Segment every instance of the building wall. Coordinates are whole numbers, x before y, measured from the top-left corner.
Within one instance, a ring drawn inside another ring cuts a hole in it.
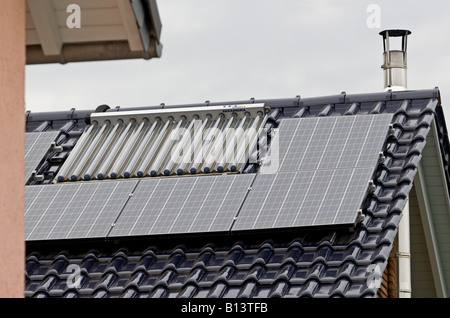
[[[24,272],[25,254],[24,231],[24,154],[25,108],[24,104],[25,40],[25,0],[2,0],[0,14],[0,37],[1,41],[0,50],[0,175],[2,179],[0,187],[0,297],[24,297]]]
[[[397,248],[397,238],[396,236],[388,261],[387,265],[384,272],[382,276],[382,281],[377,293],[377,298],[398,298],[398,269]]]

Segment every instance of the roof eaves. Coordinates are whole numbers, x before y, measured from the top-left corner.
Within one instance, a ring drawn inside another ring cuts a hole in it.
[[[156,0],[131,0],[117,3],[121,16],[117,22],[122,23],[128,38],[112,36],[102,32],[94,38],[84,35],[68,39],[63,38],[58,29],[54,11],[58,10],[58,6],[48,5],[46,18],[34,21],[36,28],[40,26],[50,24],[54,31],[52,35],[59,46],[51,51],[44,49],[42,41],[28,40],[26,50],[27,64],[66,63],[75,62],[128,59],[148,59],[161,57],[163,46],[160,41],[162,26]],[[106,1],[102,8],[114,7],[114,1]],[[33,17],[33,12],[37,7],[33,7],[31,14],[32,18],[40,18],[39,11]],[[91,13],[103,11],[93,9]],[[101,14],[96,20],[102,20]],[[50,19],[52,23],[45,24]],[[41,28],[44,33],[48,30]],[[29,26],[27,21],[27,31]]]
[[[160,58],[162,51],[162,45],[160,42],[160,37],[162,26],[161,21],[158,10],[156,0],[134,0],[130,2],[135,15],[137,24],[144,49],[144,58],[149,59],[155,56]],[[154,46],[154,51],[152,54],[149,50]]]
[[[438,235],[435,230],[433,222],[432,211],[425,179],[424,166],[419,162],[417,177],[414,183],[416,190],[417,197],[421,219],[423,223],[425,240],[426,240],[430,263],[432,267],[434,283],[436,287],[436,291],[439,297],[447,297],[447,289],[445,280],[445,276],[439,251],[438,241],[437,237]]]

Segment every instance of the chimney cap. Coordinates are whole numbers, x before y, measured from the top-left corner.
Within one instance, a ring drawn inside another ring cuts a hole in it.
[[[389,37],[398,37],[408,35],[412,34],[411,33],[411,31],[404,29],[388,29],[390,30],[385,30],[380,32],[379,35],[382,35],[384,39],[387,35],[388,33]]]

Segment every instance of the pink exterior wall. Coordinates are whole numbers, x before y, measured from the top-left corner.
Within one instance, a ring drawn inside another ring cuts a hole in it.
[[[25,0],[2,0],[0,12],[0,179],[0,297],[24,297],[24,274],[25,252],[24,229],[24,133],[25,105],[24,100],[25,60]]]

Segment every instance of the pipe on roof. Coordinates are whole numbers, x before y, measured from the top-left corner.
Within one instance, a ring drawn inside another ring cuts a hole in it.
[[[135,123],[134,129],[131,133],[131,135],[125,143],[123,147],[117,157],[114,161],[109,173],[109,176],[114,179],[118,177],[122,172],[122,170],[130,157],[136,145],[136,140],[140,137],[144,127],[148,122],[145,118],[140,124]]]
[[[239,142],[240,147],[237,151],[237,154],[234,162],[230,164],[230,171],[235,172],[233,171],[238,171],[242,172],[243,169],[250,156],[250,152],[253,152],[256,148],[256,139],[258,135],[259,128],[264,126],[264,122],[268,115],[266,115],[261,123],[262,116],[258,116],[253,119],[250,125],[251,125],[244,137],[244,141]]]
[[[108,131],[104,140],[97,154],[87,166],[83,177],[84,180],[90,180],[93,175],[94,175],[95,171],[102,162],[107,151],[107,149],[109,149],[111,144],[114,139],[116,132],[119,128],[120,124],[119,123],[113,126],[109,124],[107,128],[109,130]]]
[[[238,122],[235,127],[231,130],[227,130],[226,135],[225,143],[224,145],[225,147],[223,155],[219,159],[216,165],[215,169],[220,173],[224,172],[228,163],[235,160],[235,146],[240,144],[242,137],[246,131],[248,123],[251,118],[243,117]]]
[[[223,154],[223,145],[226,144],[225,141],[227,139],[227,135],[231,134],[232,129],[231,129],[237,120],[235,117],[231,117],[223,122],[223,123],[219,129],[215,130],[211,136],[211,140],[207,140],[208,145],[206,149],[205,155],[204,162],[202,166],[203,173],[209,173],[213,171],[213,167],[216,162]]]
[[[113,145],[111,151],[110,149],[108,156],[104,160],[97,174],[97,179],[104,179],[107,174],[107,172],[113,163],[116,156],[119,151],[122,147],[130,132],[132,127],[135,123],[131,121],[126,125],[119,123],[121,131],[120,130],[119,136],[114,136],[117,138],[113,140]]]
[[[71,153],[71,156],[69,156],[65,163],[61,168],[56,179],[57,181],[61,182],[65,180],[66,178],[66,173],[71,169],[72,165],[76,163],[79,157],[82,153],[82,150],[86,147],[86,143],[85,141],[89,139],[93,130],[94,130],[94,126],[90,126],[86,130],[81,136],[77,143],[74,147]]]
[[[173,128],[170,132],[169,136],[166,136],[164,139],[165,142],[162,144],[162,148],[158,151],[157,155],[149,170],[149,175],[153,177],[157,176],[161,171],[162,166],[168,159],[168,157],[176,141],[179,137],[183,129],[186,124],[186,120],[181,120],[177,123],[174,123]],[[168,137],[168,142],[167,140]]]
[[[94,135],[89,139],[89,143],[87,143],[86,147],[76,165],[71,172],[70,180],[75,181],[81,179],[81,174],[80,174],[89,163],[90,160],[92,160],[92,154],[94,151],[94,149],[99,147],[101,143],[104,138],[104,132],[107,127],[105,125],[101,127],[95,127],[94,132],[90,135]]]
[[[189,152],[189,150],[184,148],[187,146],[191,146],[190,142],[191,138],[191,131],[193,130],[194,126],[196,120],[194,119],[186,124],[187,128],[180,129],[180,133],[179,134],[180,140],[174,145],[170,154],[171,155],[167,154],[167,158],[165,163],[162,168],[163,175],[168,175],[173,174],[175,165],[181,162],[179,154]],[[178,140],[179,138],[175,139]]]
[[[205,156],[210,154],[211,148],[214,143],[213,142],[215,135],[226,120],[225,121],[224,116],[219,116],[210,127],[206,130],[206,136],[204,141],[200,139],[200,146],[201,148],[200,153],[203,160]],[[196,156],[194,161],[191,165],[189,171],[192,174],[196,174],[203,162],[201,159]]]
[[[129,160],[126,167],[124,168],[123,175],[126,178],[130,178],[133,174],[136,167],[142,160],[145,153],[149,153],[147,148],[152,144],[149,142],[154,135],[157,130],[157,126],[160,125],[160,121],[156,120],[151,125],[149,122],[148,128],[143,132],[142,140],[140,144],[134,153],[133,157]]]
[[[398,231],[398,248],[397,252],[399,268],[399,298],[411,298],[411,265],[410,242],[410,233],[409,210],[409,196],[404,207],[402,213],[402,217],[399,224]]]
[[[210,128],[212,126],[213,120],[212,118],[206,117],[201,125],[199,120],[194,121],[193,136],[193,141],[191,145],[189,150],[184,155],[181,161],[176,168],[176,173],[180,175],[185,174],[188,167],[191,163],[200,163],[202,155],[201,148],[202,141],[203,137],[203,132]],[[189,170],[190,173],[196,173],[196,170]]]

